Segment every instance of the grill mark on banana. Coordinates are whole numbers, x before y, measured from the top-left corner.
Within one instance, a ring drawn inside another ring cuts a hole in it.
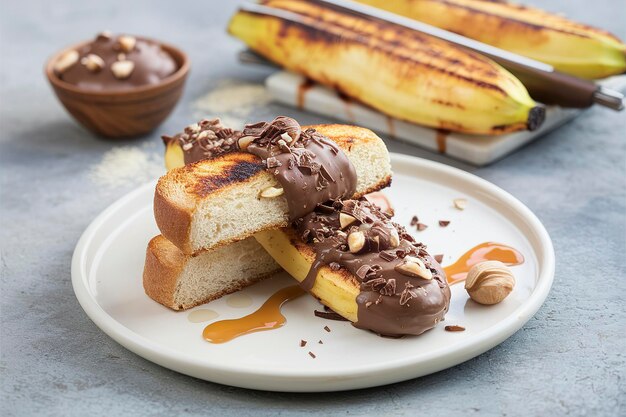
[[[603,78],[609,76],[626,72],[626,45],[618,38],[607,31],[587,25],[569,20],[565,17],[534,8],[501,1],[479,0],[394,0],[356,0],[377,7],[433,25],[552,65],[560,71],[588,79]]]
[[[289,26],[298,26],[304,29],[309,39],[314,41],[327,32],[334,33],[325,40],[333,41],[339,38],[359,43],[416,65],[427,67],[440,72],[446,75],[469,83],[481,88],[492,90],[502,95],[507,96],[505,91],[488,79],[498,79],[502,74],[494,70],[492,66],[497,65],[487,58],[475,53],[458,49],[443,41],[389,24],[370,21],[346,15],[301,2],[274,0],[267,0],[262,3],[271,7],[290,11],[309,18],[307,22],[302,23],[280,20],[280,24],[286,29],[280,34],[287,38]],[[422,61],[415,58],[415,54],[422,54],[444,61],[440,66],[437,62],[431,63]],[[475,77],[461,75],[446,68],[451,66],[460,67]],[[455,56],[450,57],[441,55],[440,50],[453,50]],[[483,79],[476,79],[479,75]]]
[[[419,0],[424,2],[437,3],[444,5],[451,8],[463,9],[472,14],[487,16],[500,19],[505,19],[515,24],[537,31],[549,31],[572,35],[588,39],[594,38],[594,35],[609,38],[616,41],[621,42],[621,40],[611,33],[607,31],[591,26],[582,23],[574,22],[558,15],[546,12],[536,8],[508,2],[504,0],[473,0],[464,2],[460,0]],[[374,3],[376,1],[356,0],[363,3]],[[550,24],[556,24],[564,27],[550,26]],[[485,8],[480,8],[483,4]]]
[[[480,71],[485,77],[496,77],[501,74],[494,70],[492,60],[469,50],[462,50],[445,42],[424,34],[383,22],[369,20],[334,11],[300,1],[286,0],[264,0],[264,4],[270,7],[290,11],[311,19],[309,26],[314,27],[318,22],[341,28],[340,34],[351,32],[358,36],[359,42],[368,45],[374,40],[393,47],[391,51],[407,51],[421,53],[439,59],[444,60],[448,63],[457,66],[463,66],[469,71]],[[440,53],[444,50],[453,52],[455,56],[445,56]],[[472,59],[462,60],[463,56]],[[318,34],[313,33],[314,37]]]
[[[528,22],[511,16],[505,16],[511,22],[537,31],[548,30],[586,38],[591,38],[591,35],[570,30],[546,26],[539,23]],[[439,3],[452,7],[462,9],[472,14],[478,14],[498,18],[505,17],[504,15],[473,7],[456,3],[454,1],[444,0],[433,0]],[[521,5],[509,4],[506,6],[517,11],[528,11],[533,9]],[[601,33],[603,31],[581,24],[581,28],[594,31]],[[493,2],[505,5],[507,2],[499,1]],[[486,2],[491,2],[488,0],[482,0]],[[603,35],[607,35],[609,33],[603,33]]]

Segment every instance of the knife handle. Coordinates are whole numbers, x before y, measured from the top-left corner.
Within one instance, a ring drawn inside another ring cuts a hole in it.
[[[510,62],[501,62],[501,64],[515,75],[526,87],[533,98],[539,102],[573,108],[586,108],[596,103],[618,110],[623,109],[623,96],[619,93],[600,87],[591,81],[571,76],[557,71],[549,72],[537,70]]]

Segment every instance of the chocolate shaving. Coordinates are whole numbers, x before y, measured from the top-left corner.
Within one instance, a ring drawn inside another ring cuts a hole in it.
[[[434,258],[437,263],[441,264],[443,260],[444,255],[442,254],[436,254],[438,255],[434,255]]]
[[[392,278],[392,279],[387,280],[386,284],[385,285],[380,291],[381,294],[387,296],[395,295],[396,285],[396,280]]]
[[[338,263],[336,262],[332,262],[329,264],[329,268],[333,271],[336,271],[340,269],[341,267],[342,266]]]
[[[446,220],[439,220],[439,226],[443,227],[447,227],[450,223],[450,221]]]
[[[270,169],[282,166],[281,162],[276,158],[274,157],[269,157],[268,159],[267,157],[266,164],[267,168]]]
[[[329,206],[324,204],[318,204],[316,207],[316,211],[323,214],[331,214],[335,212],[335,208],[333,206]]]
[[[325,331],[330,332],[331,332],[331,329],[327,326],[325,326],[324,329]]]
[[[379,254],[379,257],[388,262],[390,262],[398,258],[398,256],[394,253],[389,252],[385,251],[381,251]]]
[[[457,325],[449,325],[444,327],[445,331],[454,332],[460,332],[465,331],[465,327]]]
[[[316,355],[310,351],[308,353],[314,360],[316,357]]]
[[[371,268],[371,272],[378,272],[382,270],[382,266],[378,264],[374,264],[369,268]]]
[[[417,223],[417,229],[418,231],[422,231],[426,229],[428,226],[425,224],[421,223]]]
[[[318,344],[323,344],[322,340],[320,340],[319,339]]]
[[[233,135],[235,131],[231,128],[224,128],[219,130],[218,130],[215,132],[216,136],[220,139],[225,139]]]
[[[321,318],[330,320],[339,321],[349,321],[337,313],[333,311],[325,312],[327,311],[322,311],[314,310],[314,315]]]
[[[300,347],[302,347],[306,346],[307,342],[308,341],[302,340],[300,342]]]
[[[357,277],[358,277],[362,280],[366,277],[371,268],[369,265],[362,265],[356,272]]]
[[[383,278],[376,278],[362,284],[361,286],[362,290],[376,291],[380,291],[386,284],[386,280]]]
[[[414,215],[411,220],[410,225],[413,226],[417,225],[419,221],[418,217]]]
[[[408,252],[406,250],[402,249],[397,249],[395,252],[398,258],[402,259],[406,257],[408,254]]]

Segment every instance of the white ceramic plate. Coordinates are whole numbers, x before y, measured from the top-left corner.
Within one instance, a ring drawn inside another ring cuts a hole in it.
[[[288,322],[280,329],[246,335],[224,344],[209,344],[200,336],[206,323],[193,323],[188,320],[188,312],[174,312],[149,299],[144,293],[141,281],[146,244],[158,232],[152,214],[153,184],[148,184],[123,197],[98,216],[86,230],[77,245],[72,262],[72,282],[79,302],[88,315],[101,329],[126,348],[151,361],[184,374],[228,385],[265,390],[306,392],[346,390],[382,385],[418,377],[450,367],[474,357],[499,344],[519,329],[536,313],[548,294],[554,276],[554,254],[551,241],[544,227],[528,208],[503,190],[471,174],[437,163],[402,155],[392,155],[394,175],[392,187],[386,192],[396,209],[396,221],[407,226],[414,214],[431,227],[414,235],[427,244],[432,254],[444,253],[444,266],[475,245],[487,241],[497,241],[514,247],[523,253],[527,262],[513,268],[517,281],[515,289],[505,301],[489,308],[470,301],[461,284],[453,286],[451,306],[445,322],[421,336],[401,339],[387,339],[352,327],[349,323],[325,320],[312,315],[321,306],[311,297],[302,297],[285,305],[282,310]],[[221,314],[217,320],[243,316],[255,310],[276,290],[293,283],[285,273],[242,291],[254,301],[246,308],[231,308],[226,297],[195,309],[209,308]],[[452,207],[452,200],[463,196],[470,202],[463,212]],[[460,324],[467,329],[463,332],[445,332],[443,324]],[[452,221],[446,229],[437,226],[440,219]],[[300,347],[300,340],[309,341],[305,348]],[[309,350],[316,355],[315,360],[308,355]]]

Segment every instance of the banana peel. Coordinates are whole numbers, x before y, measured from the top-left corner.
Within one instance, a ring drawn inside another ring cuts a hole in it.
[[[598,79],[626,72],[626,44],[609,32],[572,21],[564,17],[538,9],[502,1],[468,0],[356,0],[362,3],[367,4],[447,30],[552,65],[559,71],[572,75],[589,79]]]
[[[274,15],[242,10],[235,14],[229,25],[229,32],[240,39],[256,52],[290,70],[304,75],[320,83],[334,88],[392,117],[432,127],[467,133],[496,135],[526,129],[534,130],[544,121],[545,109],[532,100],[523,84],[509,72],[494,62],[484,57],[431,37],[381,22],[377,22],[338,12],[309,2],[296,0],[265,0],[262,4],[296,19],[286,18],[280,12]]]

